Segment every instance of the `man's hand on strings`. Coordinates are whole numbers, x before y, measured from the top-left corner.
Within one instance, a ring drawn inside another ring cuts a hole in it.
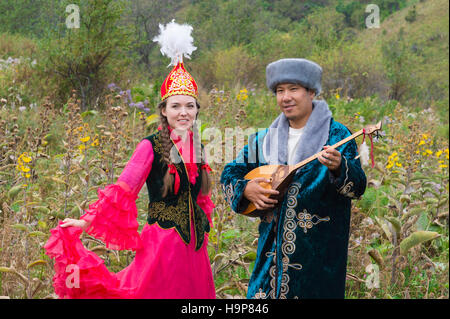
[[[256,178],[248,182],[246,187],[244,190],[244,196],[250,201],[254,204],[257,210],[264,210],[274,208],[278,201],[274,199],[268,198],[268,195],[278,195],[279,193],[278,191],[271,189],[267,189],[261,186],[260,183],[270,183],[270,180],[265,178],[261,177],[260,178]]]
[[[319,162],[326,166],[337,178],[340,174],[340,167],[342,159],[341,154],[340,152],[335,149],[331,148],[327,145],[325,146],[324,147],[324,151],[321,152],[318,157]]]

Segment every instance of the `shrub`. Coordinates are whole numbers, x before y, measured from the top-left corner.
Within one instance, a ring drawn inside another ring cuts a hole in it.
[[[44,49],[47,54],[46,66],[48,71],[53,75],[58,84],[58,94],[61,101],[66,100],[72,89],[76,89],[81,95],[81,109],[85,110],[90,106],[97,104],[98,100],[105,88],[107,79],[118,74],[121,66],[116,64],[120,58],[125,58],[124,51],[129,47],[129,35],[127,30],[119,25],[120,18],[124,8],[124,1],[102,0],[81,0],[75,3],[79,6],[81,12],[80,29],[66,29],[64,24],[59,25],[53,37],[44,42]],[[64,1],[60,4],[63,9],[68,2]]]

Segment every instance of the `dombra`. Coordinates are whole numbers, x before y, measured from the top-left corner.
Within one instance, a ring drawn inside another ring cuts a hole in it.
[[[246,174],[244,178],[250,180],[263,177],[270,181],[269,183],[261,182],[260,185],[266,189],[274,189],[278,191],[279,195],[265,195],[270,198],[278,200],[278,205],[281,203],[285,193],[293,177],[297,170],[314,160],[326,150],[324,150],[315,154],[295,165],[266,165],[258,167]],[[371,135],[377,131],[381,130],[382,124],[383,123],[379,122],[375,125],[369,125],[350,136],[329,147],[329,148],[334,149],[362,135]],[[250,202],[247,208],[242,214],[251,217],[257,217],[265,215],[269,210],[257,210],[254,204]]]

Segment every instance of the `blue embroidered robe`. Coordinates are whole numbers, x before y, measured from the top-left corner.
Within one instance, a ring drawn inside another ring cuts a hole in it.
[[[256,262],[249,283],[247,298],[344,298],[350,219],[351,199],[357,199],[364,193],[366,185],[366,177],[359,160],[354,158],[358,155],[356,143],[352,140],[338,148],[342,156],[340,175],[337,179],[329,170],[316,159],[297,171],[280,206],[260,220]],[[251,136],[247,145],[243,148],[234,161],[226,165],[222,173],[221,182],[225,196],[233,211],[240,213],[245,210],[249,202],[243,195],[243,191],[248,181],[243,178],[250,171],[258,166],[267,165],[263,155],[262,146],[267,129]],[[332,145],[351,135],[350,131],[343,125],[331,119],[327,145]]]

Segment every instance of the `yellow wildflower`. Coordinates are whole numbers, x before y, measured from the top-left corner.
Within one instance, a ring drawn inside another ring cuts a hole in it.
[[[28,163],[32,160],[31,157],[29,157],[27,153],[23,153],[22,156],[21,160],[22,159],[25,163]]]
[[[386,169],[389,169],[393,167],[394,163],[390,161],[389,160],[387,166],[386,164]]]
[[[402,167],[402,164],[397,162],[394,164],[398,167]]]
[[[438,159],[440,156],[443,152],[444,151],[440,150],[436,152],[435,155]]]
[[[100,140],[96,139],[92,142],[94,143],[91,143],[91,146],[95,146],[94,147],[99,145],[99,141]]]
[[[440,168],[444,168],[448,167],[448,165],[443,163],[445,163],[445,161],[444,160],[440,160],[437,162],[441,165],[439,165]]]
[[[433,154],[433,152],[431,150],[427,149],[426,148],[425,152],[427,155],[428,156]]]
[[[422,134],[422,138],[425,140],[429,139],[429,135],[427,134]]]
[[[424,140],[421,140],[418,145],[420,146],[426,144]]]
[[[21,166],[20,169],[21,171],[26,173],[30,171],[30,168],[27,166]]]
[[[248,90],[245,89],[241,90],[239,94],[236,97],[237,100],[240,101],[244,101],[248,98],[247,91]]]
[[[16,170],[19,171],[22,176],[28,178],[32,176],[27,172],[31,172],[31,168],[25,164],[32,161],[32,158],[27,154],[29,153],[25,152],[18,157],[17,161]]]
[[[90,136],[87,136],[80,139],[80,141],[84,143],[88,142],[90,140]]]
[[[336,99],[340,99],[340,95],[338,94],[335,95]]]

